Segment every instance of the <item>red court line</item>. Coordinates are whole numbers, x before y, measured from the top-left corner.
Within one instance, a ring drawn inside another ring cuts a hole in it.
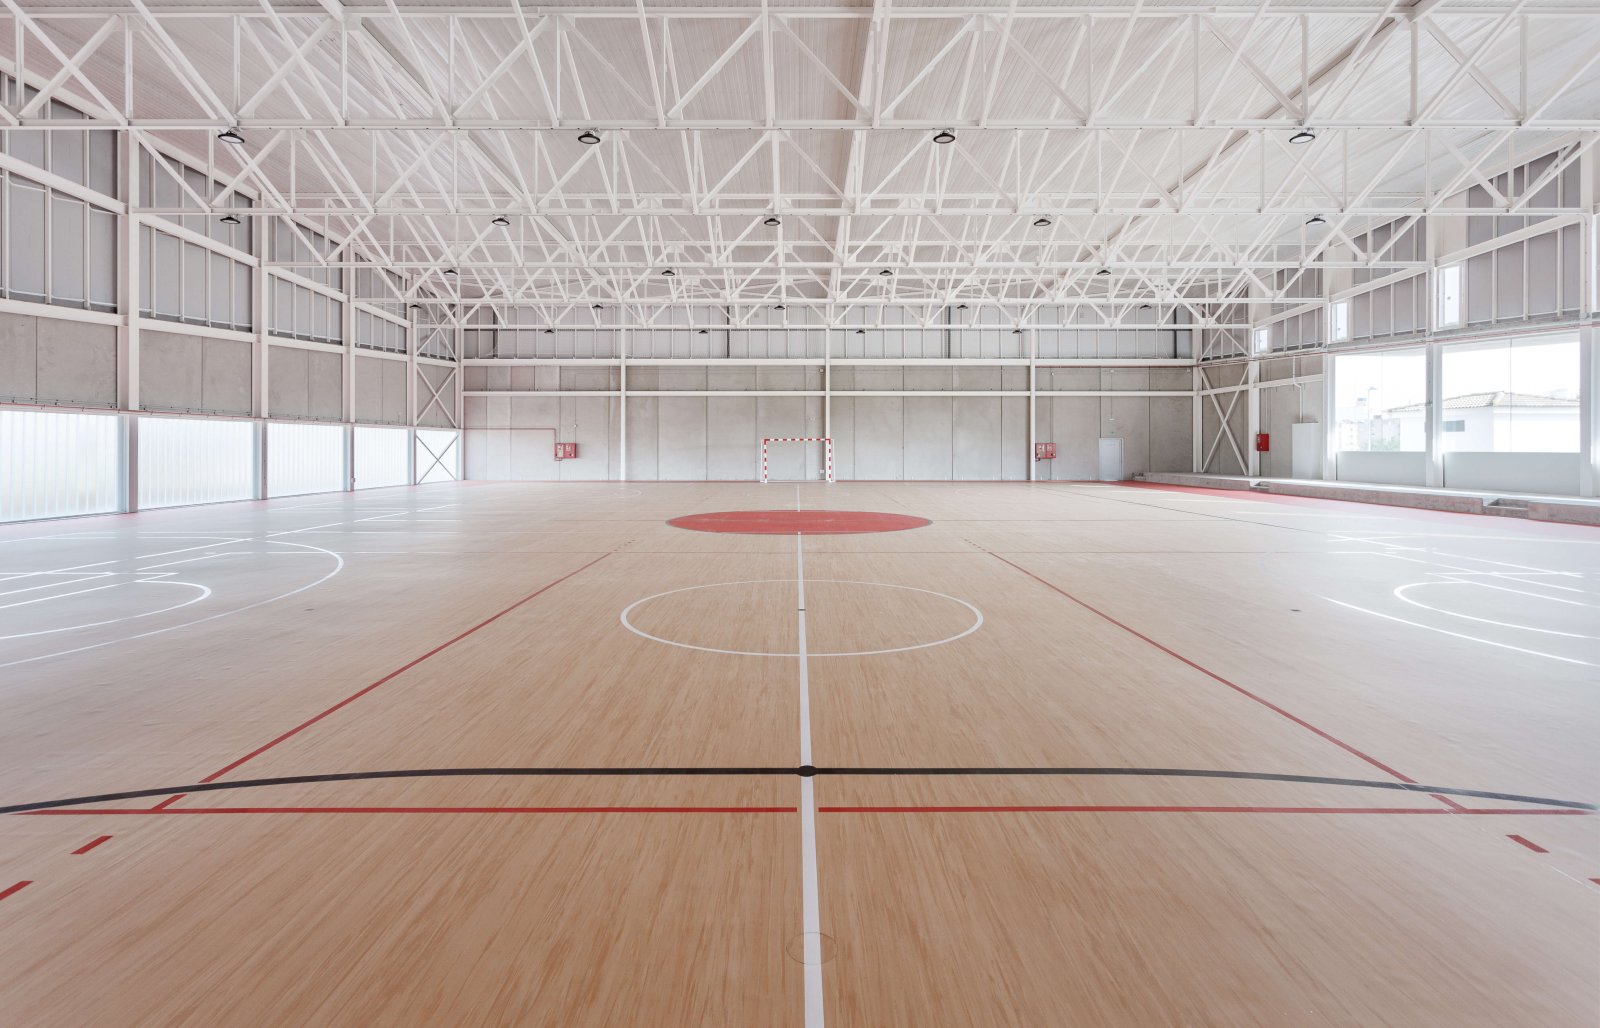
[[[391,672],[254,750],[202,779],[202,783],[212,782],[299,733],[488,625],[609,556],[607,553],[556,579],[468,629]]]
[[[1561,808],[1534,809],[1514,808],[1462,808],[1453,810],[1441,808],[1286,807],[1240,806],[1129,805],[979,805],[975,806],[818,806],[818,813],[959,813],[1038,812],[1150,813],[1233,813],[1286,814],[1485,815],[1545,815],[1590,816],[1594,811]],[[1517,836],[1509,836],[1530,845]]]
[[[19,816],[180,816],[234,814],[381,814],[404,813],[441,814],[532,814],[675,813],[688,814],[711,813],[797,813],[797,807],[655,806],[586,806],[576,807],[480,806],[405,807],[385,806],[314,806],[284,807],[204,807],[153,809],[123,808],[59,808],[19,812]]]
[[[97,838],[84,845],[78,849],[72,851],[72,855],[82,855],[89,852],[113,837],[109,835],[105,835]]]
[[[1404,783],[1415,784],[1416,780],[1398,771],[1255,693],[1242,687],[1105,613],[1036,574],[996,553],[985,549],[992,556],[1025,574],[1081,607],[1223,685],[1269,709]]]
[[[1512,834],[1506,837],[1536,853],[1544,854],[1549,852],[1547,849],[1519,835]]]
[[[0,900],[4,900],[32,883],[32,880],[25,880],[16,883],[0,891]]]
[[[179,793],[167,797],[154,805],[153,809],[160,810],[172,805],[183,798],[187,794]]]

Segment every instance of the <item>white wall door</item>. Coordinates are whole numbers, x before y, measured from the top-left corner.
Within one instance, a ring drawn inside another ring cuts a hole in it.
[[[1123,448],[1124,440],[1120,437],[1101,437],[1098,441],[1098,477],[1100,481],[1120,481],[1124,479],[1124,455]]]

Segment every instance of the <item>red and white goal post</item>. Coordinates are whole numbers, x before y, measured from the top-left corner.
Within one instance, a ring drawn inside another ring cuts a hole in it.
[[[761,440],[761,484],[767,484],[769,480],[769,464],[768,455],[769,443],[800,443],[821,442],[824,447],[824,459],[825,482],[834,483],[833,448],[831,437],[768,437]]]

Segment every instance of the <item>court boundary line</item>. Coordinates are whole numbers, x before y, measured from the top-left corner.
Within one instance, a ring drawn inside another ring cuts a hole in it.
[[[813,776],[874,777],[1139,777],[1244,780],[1380,789],[1432,796],[1440,794],[1600,813],[1600,804],[1578,801],[1415,783],[1262,772],[1172,768],[1114,767],[802,767],[551,767],[435,768],[327,773],[200,783],[126,791],[0,806],[0,815],[62,810],[89,804],[227,790],[353,781],[427,778],[490,777],[749,777],[798,776],[807,781]],[[1473,808],[1462,808],[1453,812],[1471,813]]]
[[[815,807],[817,813],[1225,813],[1361,815],[1595,816],[1596,811],[1567,808],[1484,808],[1408,807],[1404,808],[1360,807],[1189,805],[1023,804],[1015,805],[832,805]],[[799,806],[705,806],[701,807],[645,806],[312,806],[273,806],[158,808],[61,808],[22,812],[15,816],[167,816],[267,814],[567,814],[646,813],[704,814],[717,813],[798,813]]]

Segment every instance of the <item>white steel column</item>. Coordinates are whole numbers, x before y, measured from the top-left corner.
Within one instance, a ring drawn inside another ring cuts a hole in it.
[[[821,368],[823,400],[823,418],[822,437],[832,440],[833,436],[831,412],[832,408],[831,353],[833,333],[825,328],[822,334],[824,346],[823,363]],[[832,446],[831,442],[827,445]]]
[[[1324,353],[1323,358],[1322,412],[1323,430],[1322,479],[1330,482],[1337,477],[1337,457],[1339,444],[1337,420],[1337,405],[1335,395],[1335,371],[1336,361],[1334,355]]]
[[[1579,329],[1580,349],[1580,496],[1600,496],[1600,328],[1590,325]]]
[[[252,346],[252,413],[255,417],[256,447],[255,499],[264,499],[268,496],[267,473],[267,433],[265,420],[270,414],[268,383],[269,372],[268,321],[268,287],[270,277],[266,269],[267,241],[266,219],[259,219],[252,226],[252,250],[260,263],[251,276]]]
[[[143,271],[140,251],[141,220],[134,211],[139,202],[140,182],[139,151],[137,143],[128,132],[117,135],[118,166],[122,198],[127,206],[122,216],[117,218],[118,302],[121,319],[117,332],[117,396],[121,426],[120,444],[119,509],[130,513],[138,510],[139,477],[138,444],[140,397],[140,305]]]
[[[619,331],[619,391],[618,404],[619,445],[618,481],[628,481],[627,466],[627,352],[631,330],[622,327]]]
[[[1037,481],[1036,437],[1037,433],[1037,378],[1036,380],[1038,339],[1036,332],[1030,331],[1028,375],[1028,391],[1027,420],[1028,424],[1027,453],[1028,481]]]
[[[1247,408],[1246,474],[1252,478],[1260,475],[1260,452],[1257,446],[1257,439],[1261,430],[1259,373],[1261,365],[1260,356],[1253,356],[1246,366],[1246,377],[1245,381]]]
[[[1429,488],[1440,488],[1444,486],[1442,439],[1443,401],[1442,378],[1442,346],[1429,342],[1424,348],[1426,400],[1424,406],[1425,478],[1424,485]]]
[[[355,488],[354,474],[355,470],[354,442],[355,398],[354,380],[355,370],[355,310],[353,299],[357,289],[353,288],[357,272],[347,269],[344,273],[345,296],[342,306],[342,335],[343,339],[341,393],[341,417],[344,435],[344,489],[352,492]]]

